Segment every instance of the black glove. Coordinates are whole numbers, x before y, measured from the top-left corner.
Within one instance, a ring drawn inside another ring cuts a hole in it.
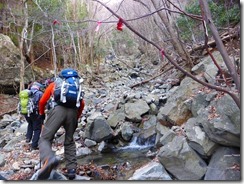
[[[41,115],[39,115],[38,118],[38,120],[43,121],[45,120],[45,114]]]

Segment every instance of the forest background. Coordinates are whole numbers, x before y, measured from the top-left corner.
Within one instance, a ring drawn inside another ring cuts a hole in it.
[[[24,84],[28,82],[24,78],[26,68],[30,68],[37,74],[32,76],[35,81],[38,76],[45,77],[56,76],[57,72],[62,68],[67,67],[72,67],[78,70],[84,75],[90,75],[89,80],[93,80],[97,73],[101,72],[101,64],[107,59],[116,58],[120,57],[122,63],[124,58],[129,58],[134,61],[139,59],[146,68],[147,62],[160,63],[159,69],[164,71],[176,68],[183,72],[183,74],[192,76],[189,71],[204,55],[209,54],[217,47],[223,57],[228,69],[227,73],[231,76],[236,86],[238,93],[240,93],[240,57],[239,50],[233,41],[240,35],[240,29],[232,33],[231,30],[240,23],[241,11],[241,6],[240,1],[236,0],[229,1],[225,0],[213,0],[209,1],[195,0],[186,1],[178,0],[164,0],[160,1],[154,0],[147,1],[143,0],[100,1],[96,0],[74,0],[70,1],[54,0],[50,1],[46,0],[20,1],[6,0],[1,2],[1,33],[9,36],[17,47],[21,50],[20,90],[24,89]],[[229,94],[240,107],[240,98],[228,90],[218,86],[212,86],[207,84],[202,81],[197,81],[203,84]],[[224,79],[228,87],[228,80],[220,66],[217,66],[220,72],[220,76]],[[222,44],[228,41],[228,51]],[[234,64],[229,58],[233,56]],[[24,63],[27,59],[28,64]]]
[[[9,36],[17,47],[22,51],[20,61],[22,65],[20,75],[21,80],[19,90],[21,90],[27,82],[24,77],[26,69],[30,68],[34,72],[33,79],[56,76],[59,70],[65,67],[72,67],[77,69],[83,76],[87,76],[87,83],[96,79],[97,74],[103,71],[103,62],[115,58],[129,66],[139,61],[145,68],[150,63],[158,67],[158,73],[152,73],[149,79],[166,73],[170,70],[179,69],[182,73],[179,78],[186,74],[190,75],[191,68],[199,62],[201,58],[217,50],[221,52],[228,69],[227,74],[236,85],[236,91],[230,90],[225,71],[220,70],[220,75],[226,83],[225,87],[203,83],[209,87],[231,94],[240,108],[240,93],[241,89],[240,78],[240,47],[241,29],[240,25],[241,17],[241,6],[240,1],[214,0],[208,1],[208,7],[200,0],[171,0],[124,0],[118,1],[76,0],[68,1],[54,0],[50,1],[44,0],[22,1],[6,0],[0,2],[1,18],[1,33]],[[223,42],[225,49],[221,46]],[[221,44],[218,39],[222,40]]]

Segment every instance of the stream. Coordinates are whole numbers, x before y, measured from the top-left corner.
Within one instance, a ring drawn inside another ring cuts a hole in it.
[[[126,171],[122,173],[119,172],[116,180],[127,180],[133,175],[134,171],[151,161],[151,158],[147,157],[146,154],[154,145],[152,144],[142,145],[138,145],[136,141],[136,139],[135,139],[127,146],[123,147],[116,149],[115,148],[112,152],[106,153],[99,153],[88,155],[84,157],[78,159],[78,163],[79,165],[91,163],[91,162],[99,166],[106,165],[113,166],[122,165],[126,165],[127,167]]]

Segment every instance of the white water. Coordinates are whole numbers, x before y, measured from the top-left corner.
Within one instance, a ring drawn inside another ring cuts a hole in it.
[[[141,150],[149,148],[153,146],[153,144],[151,144],[139,145],[137,142],[137,137],[134,137],[132,141],[131,140],[130,144],[124,147],[121,147],[116,150],[125,150],[130,149]]]

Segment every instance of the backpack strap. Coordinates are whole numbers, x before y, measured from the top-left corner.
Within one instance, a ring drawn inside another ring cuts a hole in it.
[[[65,80],[67,79],[63,79],[63,81],[61,87],[60,101],[63,103],[67,102],[66,101],[66,98],[65,93],[66,89],[64,89],[65,87],[64,88],[65,84]],[[63,88],[63,92],[62,90]]]
[[[80,100],[82,91],[81,86],[82,81],[83,83],[83,79],[81,78],[77,78],[76,83],[78,84],[79,92],[78,90],[77,100],[76,107],[80,107]]]
[[[32,107],[29,108],[33,108],[31,109],[32,113],[36,113],[37,115],[38,111],[38,101],[40,97],[38,94],[38,91],[40,90],[33,90],[32,95],[32,102],[30,102],[34,104],[30,106]]]
[[[78,92],[76,104],[76,107],[80,107],[80,102],[81,88],[80,79],[77,78],[76,81],[76,85],[78,85],[77,89],[78,87]]]

